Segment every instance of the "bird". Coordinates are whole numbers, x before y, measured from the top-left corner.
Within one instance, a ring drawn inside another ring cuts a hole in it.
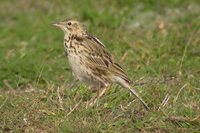
[[[101,91],[98,96],[94,101],[90,103],[90,105],[94,105],[96,103],[97,99],[101,97],[112,84],[115,83],[126,89],[133,95],[141,101],[141,102],[148,111],[149,109],[148,105],[145,102],[139,95],[131,86],[131,81],[127,75],[124,70],[115,60],[113,56],[108,50],[104,44],[96,37],[90,34],[82,23],[76,20],[66,19],[67,20],[57,22],[52,25],[55,26],[62,30],[64,33],[64,51],[66,54],[74,76],[76,76],[74,77],[87,85],[92,88],[96,88]]]

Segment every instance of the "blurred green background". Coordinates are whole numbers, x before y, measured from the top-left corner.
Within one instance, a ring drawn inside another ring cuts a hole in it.
[[[142,132],[196,132],[200,130],[200,88],[200,14],[200,2],[197,0],[170,0],[166,1],[146,0],[142,1],[138,0],[122,0],[110,1],[104,0],[100,1],[90,0],[81,1],[77,0],[60,0],[52,1],[42,0],[38,1],[30,0],[0,0],[0,66],[0,126],[4,131],[47,132],[88,132],[131,132],[135,131]],[[127,92],[116,86],[112,87],[103,100],[100,100],[100,105],[95,108],[86,109],[84,104],[91,97],[91,93],[84,85],[80,84],[76,85],[73,89],[68,89],[73,79],[68,63],[63,50],[63,33],[51,25],[54,23],[68,18],[80,20],[87,28],[90,33],[98,37],[106,46],[120,63],[133,81],[143,79],[147,82],[153,78],[162,79],[165,77],[174,76],[176,81],[171,81],[164,84],[152,84],[140,87],[137,89],[153,110],[148,113],[144,111],[142,106],[136,101],[134,105],[128,106],[132,99]],[[61,99],[63,99],[64,112],[59,109],[60,105],[59,98],[56,93],[59,87],[61,88]],[[81,105],[74,114],[67,115],[71,108],[77,104],[81,99]],[[163,100],[168,94],[170,98],[162,111],[158,109]],[[119,107],[127,105],[125,111]]]

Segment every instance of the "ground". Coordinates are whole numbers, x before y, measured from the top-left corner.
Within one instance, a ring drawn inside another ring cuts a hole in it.
[[[23,0],[14,1],[10,0],[1,0],[0,3],[0,74],[0,129],[4,132],[96,132],[164,132],[168,133],[175,132],[200,132],[200,40],[200,2],[197,0],[175,0],[161,1],[151,0],[142,2],[138,0],[99,1],[85,0],[84,2],[76,0],[70,1],[60,0],[51,2],[43,0],[39,1]],[[51,25],[54,23],[68,18],[80,20],[87,28],[90,33],[98,37],[106,46],[125,70],[134,83],[133,87],[149,105],[150,111],[145,110],[138,100],[133,97],[124,89],[114,84],[97,103],[94,107],[87,107],[87,101],[97,94],[80,82],[74,82],[70,67],[64,54],[63,47],[63,33]],[[143,85],[135,85],[139,83],[146,83]]]

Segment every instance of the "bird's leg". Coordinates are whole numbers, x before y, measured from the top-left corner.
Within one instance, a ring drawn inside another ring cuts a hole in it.
[[[99,98],[101,98],[104,94],[108,88],[109,87],[105,87],[101,89],[103,90],[100,91],[99,90],[97,96],[94,97],[90,100],[89,105],[90,106],[94,106]]]
[[[88,106],[94,106],[99,98],[101,98],[109,87],[109,85],[105,85],[101,86],[103,85],[99,83],[98,92],[97,90],[97,95],[91,98],[91,100],[89,102]]]
[[[70,85],[70,88],[74,87],[77,83],[78,81],[78,79],[74,73],[72,72],[73,77],[74,77]]]

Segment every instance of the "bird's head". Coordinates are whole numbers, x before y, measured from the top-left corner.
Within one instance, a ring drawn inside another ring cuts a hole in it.
[[[67,20],[63,21],[53,24],[54,26],[58,27],[62,30],[63,30],[65,35],[73,34],[77,35],[81,35],[85,33],[86,31],[84,26],[79,22],[75,20]]]

